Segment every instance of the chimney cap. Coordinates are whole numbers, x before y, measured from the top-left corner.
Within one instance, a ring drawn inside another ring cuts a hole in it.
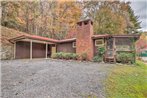
[[[78,22],[77,23],[77,24],[82,22],[91,21],[93,24],[93,20],[91,19],[87,19],[85,20],[81,20]]]

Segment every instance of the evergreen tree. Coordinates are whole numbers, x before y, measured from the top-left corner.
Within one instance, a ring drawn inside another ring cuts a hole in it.
[[[127,10],[129,17],[130,23],[127,27],[127,33],[138,33],[137,29],[140,29],[141,28],[140,23],[142,22],[139,21],[139,17],[137,16],[135,16],[135,14],[130,5],[128,3],[128,9]]]

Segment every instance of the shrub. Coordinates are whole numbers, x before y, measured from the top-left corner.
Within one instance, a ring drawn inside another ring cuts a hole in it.
[[[98,54],[99,56],[103,56],[105,52],[105,48],[103,47],[99,47],[98,50]]]
[[[71,59],[72,59],[76,60],[78,57],[78,55],[74,53],[70,53],[58,52],[59,53],[54,53],[52,56],[52,58],[59,59],[68,59],[66,60]]]
[[[103,56],[105,52],[105,48],[103,47],[99,47],[97,48],[98,52],[97,54],[93,59],[93,61],[96,62],[102,62],[103,60]]]
[[[135,57],[134,53],[122,52],[118,53],[117,52],[116,58],[117,62],[124,63],[134,63],[134,59]]]
[[[95,56],[93,59],[94,62],[102,62],[103,58],[102,60],[102,57],[98,56]]]
[[[87,60],[87,53],[82,53],[81,56],[81,60]]]
[[[79,56],[77,54],[73,53],[72,54],[72,59],[77,60]]]
[[[62,57],[62,53],[60,52],[58,53],[54,53],[51,57],[56,59],[57,58],[61,59]]]

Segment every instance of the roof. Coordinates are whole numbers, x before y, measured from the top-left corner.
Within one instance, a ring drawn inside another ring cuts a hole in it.
[[[37,40],[50,42],[57,43],[71,42],[76,41],[76,38],[72,38],[60,40],[53,39],[51,38],[43,37],[35,35],[24,34],[24,35],[19,36],[11,39],[8,41],[13,42],[14,42],[19,40],[29,38],[27,39],[32,39]],[[134,37],[139,38],[140,35],[115,35],[105,34],[101,34],[99,35],[94,35],[93,34],[92,39],[102,38],[115,37]]]
[[[67,42],[71,42],[76,41],[76,38],[71,38],[69,39],[59,40],[59,43]]]
[[[141,36],[138,34],[126,34],[124,35],[113,35],[113,37],[132,37],[139,38]]]
[[[70,42],[77,40],[75,39],[77,38],[73,38],[61,40],[52,39],[52,38],[43,37],[35,35],[24,34],[24,35],[19,36],[8,40],[11,42],[14,42],[19,40],[29,38],[27,39],[32,39],[37,40],[50,42],[57,43]]]
[[[93,35],[92,38],[94,39],[98,38],[102,38],[111,37],[111,35],[109,34],[101,34],[99,35]]]
[[[11,39],[8,41],[13,42],[14,42],[21,39],[27,39],[25,38],[37,40],[50,42],[54,42],[55,43],[59,41],[57,40],[45,37],[43,37],[35,35],[24,34],[24,35],[19,36]]]

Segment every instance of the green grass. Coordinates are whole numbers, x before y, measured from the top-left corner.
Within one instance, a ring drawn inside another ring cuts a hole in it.
[[[146,65],[142,62],[141,61],[137,61],[136,65],[135,66],[123,65],[119,66],[121,65],[116,66],[114,69],[113,68],[109,75],[106,81],[106,86],[107,98],[147,98],[147,65]]]

